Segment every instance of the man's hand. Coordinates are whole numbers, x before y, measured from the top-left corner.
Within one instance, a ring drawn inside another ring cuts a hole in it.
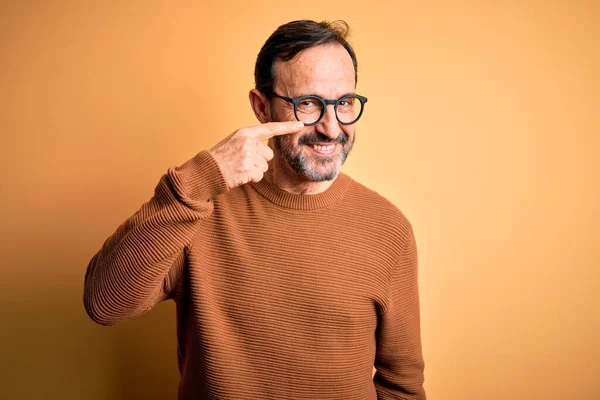
[[[259,182],[268,168],[268,163],[274,156],[272,149],[261,142],[275,136],[290,134],[297,132],[304,127],[304,123],[297,121],[289,121],[287,122],[271,122],[237,130],[217,144],[209,151],[219,166],[229,188],[232,189],[250,182]]]

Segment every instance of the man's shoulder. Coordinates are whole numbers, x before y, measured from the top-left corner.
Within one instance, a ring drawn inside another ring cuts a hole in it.
[[[354,207],[359,207],[359,212],[381,224],[393,226],[400,229],[412,231],[412,227],[410,222],[404,213],[400,209],[400,208],[375,190],[370,188],[346,175],[352,181],[351,188],[347,194],[348,198],[353,202],[355,202]]]

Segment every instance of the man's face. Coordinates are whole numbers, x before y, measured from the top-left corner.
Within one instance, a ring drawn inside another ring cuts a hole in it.
[[[278,136],[274,138],[275,150],[279,151],[281,155],[298,176],[308,181],[328,181],[336,178],[354,143],[355,131],[354,125],[342,125],[337,121],[333,105],[328,105],[321,121],[316,126],[309,126],[297,133],[290,135]],[[350,55],[341,45],[320,45],[303,51],[290,61],[276,63],[276,75],[275,94],[293,98],[305,95],[317,95],[324,99],[337,99],[346,94],[354,93],[355,85],[354,67]],[[271,103],[270,116],[273,121],[282,121],[295,120],[293,104],[274,97]]]

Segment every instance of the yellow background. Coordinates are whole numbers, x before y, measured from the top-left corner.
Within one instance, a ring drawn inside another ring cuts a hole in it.
[[[109,234],[151,196],[156,183],[169,166],[178,165],[236,129],[256,123],[246,95],[253,84],[253,63],[262,44],[276,27],[293,19],[345,19],[353,30],[351,38],[359,58],[359,93],[369,97],[354,151],[343,171],[392,200],[413,222],[419,246],[423,344],[426,363],[426,387],[430,399],[600,399],[599,289],[600,243],[600,118],[600,8],[598,2],[450,2],[427,3],[388,1],[248,2],[232,0],[220,2],[184,1],[93,2],[3,1],[0,5],[0,212],[1,222],[0,385],[3,399],[175,399],[177,379],[174,306],[162,303],[152,313],[110,329],[93,324],[85,315],[81,297],[86,264]]]

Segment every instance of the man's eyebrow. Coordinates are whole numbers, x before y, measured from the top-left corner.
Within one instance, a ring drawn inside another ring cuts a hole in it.
[[[315,93],[297,94],[291,95],[291,98],[296,98],[306,96],[312,96],[321,98],[327,100],[336,100],[345,96],[351,95],[355,95],[357,93],[354,91],[350,92],[348,92],[343,94],[337,98],[335,99],[328,99],[325,97]]]

